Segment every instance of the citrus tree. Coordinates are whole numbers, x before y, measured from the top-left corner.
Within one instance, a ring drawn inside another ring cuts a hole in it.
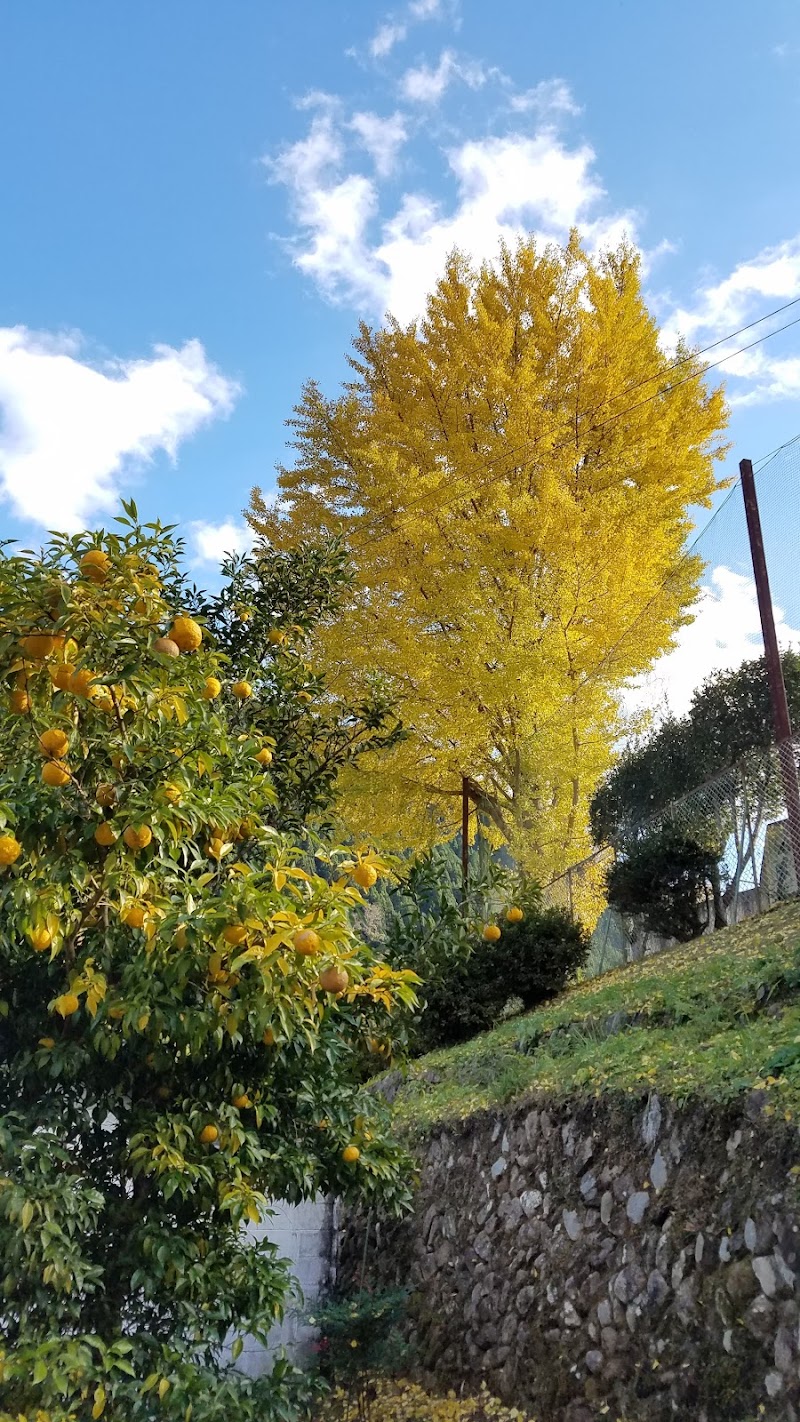
[[[406,1158],[388,1137],[376,1100],[356,1085],[358,1057],[380,1020],[413,997],[413,975],[378,963],[353,934],[348,915],[383,867],[368,851],[341,861],[333,850],[322,875],[301,868],[291,845],[271,826],[273,746],[247,723],[251,686],[241,659],[234,677],[198,622],[164,595],[180,583],[173,535],[158,524],[139,527],[134,505],[126,505],[117,532],[54,538],[40,555],[7,549],[0,561],[0,673],[6,682],[0,717],[0,1253],[3,1263],[0,1416],[20,1422],[66,1422],[73,1419],[287,1419],[293,1372],[282,1363],[265,1379],[250,1381],[222,1360],[223,1340],[264,1339],[283,1306],[289,1280],[272,1244],[247,1238],[246,1225],[268,1217],[268,1198],[300,1199],[324,1190],[403,1206],[409,1188]]]

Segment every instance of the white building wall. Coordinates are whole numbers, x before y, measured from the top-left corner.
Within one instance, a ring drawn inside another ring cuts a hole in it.
[[[260,1225],[247,1227],[254,1239],[266,1237],[276,1245],[279,1257],[291,1260],[291,1273],[302,1291],[303,1301],[289,1302],[284,1320],[271,1331],[266,1349],[251,1338],[246,1338],[237,1366],[253,1377],[271,1369],[274,1356],[283,1347],[298,1362],[316,1333],[303,1319],[324,1288],[328,1279],[332,1225],[332,1203],[323,1197],[294,1206],[283,1202],[272,1202],[273,1216]]]

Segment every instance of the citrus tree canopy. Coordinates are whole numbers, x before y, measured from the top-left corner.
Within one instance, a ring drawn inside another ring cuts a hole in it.
[[[402,1203],[408,1189],[405,1158],[386,1136],[378,1104],[357,1085],[369,1043],[395,1005],[413,998],[412,975],[380,965],[354,938],[347,915],[383,867],[373,854],[356,853],[338,869],[335,850],[323,875],[301,869],[290,844],[267,822],[276,797],[270,773],[276,748],[248,720],[248,665],[242,656],[232,674],[202,624],[164,594],[179,583],[172,536],[157,525],[140,528],[129,505],[116,533],[53,539],[41,556],[8,553],[0,561],[0,1052],[0,1257],[3,1263],[0,1341],[0,1414],[37,1422],[85,1419],[286,1419],[291,1369],[253,1382],[220,1362],[222,1340],[248,1332],[263,1339],[283,1306],[288,1276],[272,1245],[247,1239],[244,1226],[265,1216],[267,1198],[299,1199],[323,1189]]]
[[[364,759],[349,777],[346,810],[351,826],[413,844],[452,836],[463,776],[493,831],[544,877],[588,850],[587,803],[608,761],[618,724],[619,689],[670,645],[695,593],[699,561],[682,557],[691,505],[706,504],[715,488],[713,464],[726,414],[721,394],[704,387],[701,364],[687,355],[677,370],[667,368],[641,290],[638,259],[627,247],[590,259],[574,237],[564,250],[525,243],[479,271],[455,254],[416,325],[360,329],[352,359],[353,379],[335,399],[309,383],[293,419],[295,463],[279,473],[280,500],[269,505],[255,489],[249,511],[250,524],[274,548],[296,547],[324,532],[345,536],[355,580],[348,613],[326,628],[322,652],[333,684],[354,689],[379,673],[395,695],[410,736],[377,764]]]

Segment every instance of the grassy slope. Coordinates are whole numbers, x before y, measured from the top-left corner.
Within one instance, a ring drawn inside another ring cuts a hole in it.
[[[461,1046],[431,1054],[412,1063],[394,1106],[398,1125],[416,1134],[436,1123],[515,1099],[529,1092],[597,1094],[606,1090],[637,1091],[653,1089],[680,1101],[695,1096],[723,1100],[757,1086],[768,1091],[767,1113],[800,1114],[800,989],[790,976],[800,962],[800,903],[792,901],[760,917],[574,987],[537,1012],[513,1020]],[[796,1045],[799,1060],[774,1077],[767,1066],[778,1050]],[[634,1024],[608,1037],[602,1023],[614,1012],[639,1015]],[[440,1081],[425,1080],[426,1073]]]

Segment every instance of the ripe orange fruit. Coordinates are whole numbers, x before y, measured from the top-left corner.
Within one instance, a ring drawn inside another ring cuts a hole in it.
[[[4,834],[0,836],[0,866],[7,866],[13,864],[20,855],[22,851],[22,846],[11,834]]]
[[[102,847],[110,847],[116,842],[118,837],[116,832],[110,823],[103,821],[97,827],[94,832],[94,838],[97,844]]]
[[[269,1047],[275,1046],[276,1040],[274,1032],[271,1027],[267,1027],[262,1036],[263,1044]]]
[[[319,985],[324,991],[334,994],[341,994],[347,989],[349,982],[349,976],[345,969],[335,966],[330,966],[321,973],[319,979]]]
[[[204,687],[202,695],[204,700],[213,700],[219,695],[222,689],[222,684],[216,677],[210,676],[205,679]]]
[[[9,704],[10,711],[14,714],[25,714],[30,708],[30,699],[27,691],[21,688],[17,688],[10,693]]]
[[[39,1039],[39,1046],[47,1050],[52,1050],[55,1045],[55,1040],[50,1037],[43,1037]]]
[[[520,922],[525,917],[522,909],[516,906],[512,906],[507,909],[505,917],[507,921],[512,924]]]
[[[233,946],[238,946],[244,941],[247,935],[247,930],[242,924],[231,924],[224,929],[222,936],[225,942]]]
[[[482,935],[485,941],[490,942],[495,942],[499,940],[501,936],[501,931],[498,925],[492,924],[488,924],[484,926]]]
[[[112,698],[108,691],[103,687],[91,688],[89,692],[89,697],[95,709],[106,714],[113,714],[114,710],[114,703]]]
[[[178,646],[181,652],[190,652],[196,650],[201,644],[203,637],[203,631],[199,624],[191,618],[186,616],[180,616],[175,618],[167,636]]]
[[[140,903],[132,903],[125,908],[120,915],[122,920],[126,925],[136,929],[141,929],[144,924],[146,916],[146,906]]]
[[[318,952],[320,947],[320,938],[313,929],[306,929],[298,930],[293,936],[293,946],[298,953],[303,956],[312,956]]]
[[[200,1130],[199,1139],[202,1144],[211,1144],[217,1141],[219,1135],[218,1128],[212,1124],[208,1124]]]
[[[20,639],[20,645],[26,657],[35,660],[42,660],[51,655],[55,648],[55,639],[51,634],[38,632],[26,635]]]
[[[68,663],[58,663],[51,673],[53,682],[57,689],[64,691],[68,689],[71,678],[75,671],[74,665]]]
[[[378,878],[378,873],[374,866],[367,863],[356,865],[352,873],[352,877],[359,886],[367,890],[374,886]]]
[[[117,793],[113,784],[109,783],[100,783],[97,788],[95,795],[96,802],[103,808],[112,808],[116,803],[117,797]]]
[[[73,1014],[79,1009],[80,1004],[77,995],[71,992],[58,996],[53,1003],[53,1009],[57,1012],[64,1018]]]
[[[69,770],[60,762],[51,759],[42,766],[41,777],[43,783],[52,788],[62,787],[68,783],[71,777]]]
[[[123,839],[128,848],[137,851],[145,848],[151,843],[152,837],[152,831],[148,825],[128,825],[123,833]]]
[[[177,658],[180,654],[180,650],[176,642],[169,637],[161,636],[154,640],[152,646],[152,650],[156,653],[173,658]]]
[[[95,673],[85,667],[77,671],[72,671],[66,688],[71,694],[82,697],[86,697],[90,687],[95,678]]]
[[[239,1110],[248,1108],[251,1104],[250,1098],[246,1094],[239,1094],[233,1098],[233,1105]]]
[[[109,555],[100,549],[95,548],[87,551],[80,559],[79,566],[81,574],[95,584],[101,584],[105,581],[111,566]]]
[[[234,696],[241,700],[249,699],[252,695],[252,688],[249,682],[245,680],[235,682],[231,689]]]
[[[349,1164],[357,1162],[360,1157],[360,1151],[358,1147],[352,1144],[345,1147],[342,1152],[342,1158],[345,1163]]]
[[[48,729],[39,736],[39,745],[42,752],[46,755],[56,758],[63,756],[68,749],[69,739],[65,732],[60,729]]]
[[[38,952],[44,951],[52,944],[52,937],[48,929],[43,925],[32,930],[29,936],[32,947]]]
[[[286,633],[277,628],[271,628],[268,634],[268,643],[274,646],[283,644],[286,639]]]
[[[269,766],[272,763],[273,757],[272,751],[267,747],[263,747],[257,754],[255,758],[259,764],[265,767]]]
[[[182,796],[181,788],[173,783],[166,783],[163,788],[163,794],[165,799],[172,805],[177,805],[180,803]]]

